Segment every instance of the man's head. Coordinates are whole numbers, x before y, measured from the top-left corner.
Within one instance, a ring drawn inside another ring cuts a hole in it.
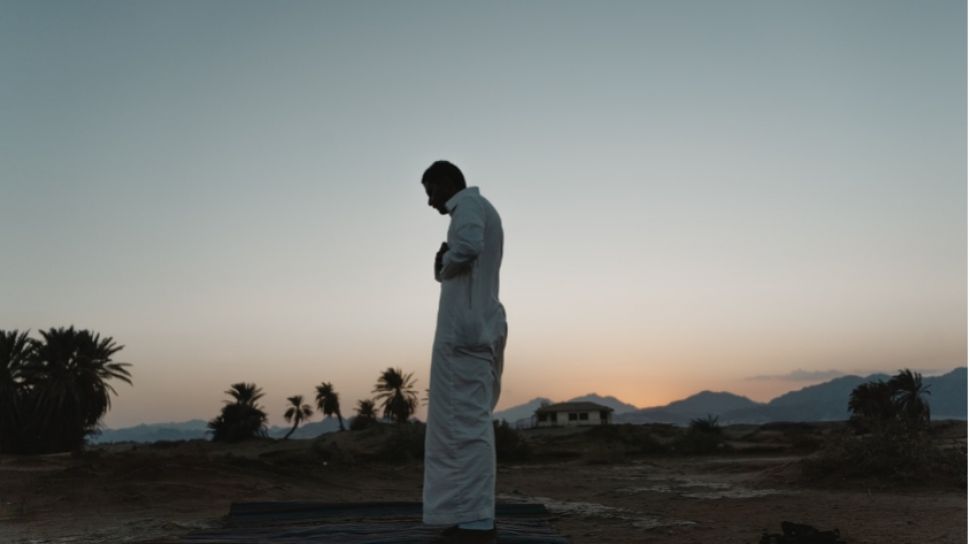
[[[424,173],[421,181],[428,196],[428,205],[436,209],[443,215],[448,213],[445,203],[453,196],[467,186],[462,172],[453,164],[447,161],[440,160],[433,163]]]

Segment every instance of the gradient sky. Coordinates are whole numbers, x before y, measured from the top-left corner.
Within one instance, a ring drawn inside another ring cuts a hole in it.
[[[111,427],[216,416],[231,382],[252,381],[263,387],[272,424],[282,424],[287,395],[311,396],[320,381],[333,381],[348,415],[388,365],[413,372],[422,391],[427,385],[438,285],[432,278],[433,255],[444,238],[448,220],[427,207],[419,175],[436,158],[454,161],[502,214],[506,237],[501,291],[511,325],[500,409],[543,395],[558,400],[594,391],[643,406],[664,404],[703,389],[729,390],[761,401],[844,372],[945,371],[967,363],[967,9],[964,0],[915,1],[409,2],[2,1],[0,18],[0,330],[73,325],[110,335],[126,346],[117,359],[133,363],[134,388],[121,383],[105,423]]]

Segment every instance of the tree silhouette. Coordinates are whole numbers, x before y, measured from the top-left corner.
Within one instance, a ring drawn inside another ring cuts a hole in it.
[[[18,452],[24,449],[26,436],[28,391],[23,386],[23,374],[33,355],[34,345],[28,337],[28,332],[8,331],[0,330],[0,452]]]
[[[256,407],[256,402],[265,395],[261,389],[253,383],[247,383],[241,382],[232,385],[226,392],[233,398],[235,403]]]
[[[851,391],[847,409],[851,412],[850,422],[856,429],[862,431],[890,420],[895,417],[896,410],[892,400],[892,390],[888,383],[880,380],[861,384]]]
[[[929,394],[928,387],[923,385],[921,375],[905,368],[887,382],[880,380],[861,384],[851,391],[847,409],[851,412],[850,422],[859,430],[874,430],[898,423],[922,427],[930,422],[930,408],[923,396]]]
[[[108,381],[118,379],[131,384],[130,372],[125,368],[131,364],[112,361],[112,357],[124,347],[115,344],[113,339],[87,330],[78,330],[73,327],[40,331],[41,340],[29,338],[27,332],[0,330],[0,451],[15,453],[48,453],[81,449],[87,435],[98,432],[99,421],[110,408],[111,394],[118,394]]]
[[[717,434],[722,434],[722,429],[718,421],[718,417],[711,414],[708,414],[706,418],[697,418],[690,420],[689,429],[698,432]]]
[[[861,384],[851,391],[849,402],[849,411],[858,416],[868,418],[885,418],[892,417],[895,412],[892,400],[892,390],[888,383],[880,380]]]
[[[834,434],[831,444],[818,459],[809,462],[806,468],[821,475],[838,475],[842,478],[851,477],[879,478],[901,482],[918,482],[944,475],[953,481],[962,480],[966,486],[966,450],[946,451],[935,444],[930,432],[930,411],[927,401],[923,397],[930,392],[923,384],[921,375],[905,368],[887,381],[880,380],[858,384],[849,395],[848,408],[851,413],[850,422],[856,436]]]
[[[381,373],[376,386],[373,392],[377,394],[376,399],[381,402],[385,419],[393,419],[398,423],[406,423],[408,419],[414,412],[417,405],[417,394],[415,390],[415,383],[411,373],[404,374],[402,369],[389,368]]]
[[[323,414],[325,418],[333,415],[337,415],[340,430],[344,431],[345,429],[340,409],[339,396],[334,390],[331,382],[324,382],[316,387],[316,402],[318,407]]]
[[[264,395],[261,389],[254,384],[241,382],[232,385],[225,393],[232,397],[233,401],[226,401],[219,415],[208,423],[208,427],[213,433],[213,441],[236,442],[253,438],[266,436],[266,426],[267,415],[256,402]]]
[[[30,391],[34,422],[46,436],[44,451],[61,451],[82,447],[85,436],[96,431],[99,421],[110,408],[110,394],[118,394],[107,380],[116,379],[131,384],[130,373],[125,367],[131,364],[112,361],[112,355],[124,348],[115,344],[111,337],[103,338],[86,330],[75,330],[73,326],[68,328],[53,328],[40,332],[43,341],[35,341],[32,360],[24,369],[24,384]]]
[[[302,395],[297,395],[288,398],[290,405],[284,414],[284,417],[287,422],[293,421],[293,426],[287,434],[283,438],[285,441],[294,432],[300,423],[312,416],[313,412],[312,408],[307,404],[303,404],[303,399]]]
[[[376,415],[375,404],[372,400],[360,400],[356,409],[357,417],[360,417],[372,419],[376,419]]]
[[[704,454],[716,452],[724,441],[722,429],[718,422],[718,417],[708,414],[706,418],[696,418],[691,420],[687,432],[675,441],[675,448],[685,453],[694,454]]]
[[[900,370],[898,374],[890,379],[889,385],[893,392],[893,402],[902,415],[908,420],[915,423],[927,423],[930,419],[930,408],[928,402],[922,396],[930,394],[929,386],[923,386],[921,374],[906,370]]]
[[[356,415],[351,423],[351,430],[361,430],[368,427],[376,422],[376,414],[375,403],[371,400],[359,400],[356,409]]]

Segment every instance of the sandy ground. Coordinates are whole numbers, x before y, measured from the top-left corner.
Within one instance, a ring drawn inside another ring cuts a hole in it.
[[[703,457],[639,457],[614,463],[591,464],[586,460],[500,465],[497,488],[498,501],[542,502],[553,512],[552,526],[575,543],[709,543],[714,542],[757,543],[763,530],[779,533],[782,520],[807,523],[821,529],[838,528],[850,543],[967,542],[967,493],[959,488],[902,490],[854,488],[830,489],[809,487],[800,475],[798,455],[733,454]],[[105,446],[77,459],[67,454],[25,457],[0,456],[0,542],[60,543],[177,542],[179,536],[198,529],[219,527],[232,502],[266,500],[370,501],[385,500],[421,501],[421,463],[346,465],[307,460],[308,441],[295,440],[233,447],[195,441],[166,446]]]

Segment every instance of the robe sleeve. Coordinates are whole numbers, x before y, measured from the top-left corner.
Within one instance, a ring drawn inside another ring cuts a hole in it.
[[[483,250],[484,243],[485,214],[481,205],[473,199],[466,199],[460,205],[456,207],[452,215],[452,235],[448,241],[449,249],[443,256],[442,267],[438,276],[440,280],[446,280],[464,272]]]

